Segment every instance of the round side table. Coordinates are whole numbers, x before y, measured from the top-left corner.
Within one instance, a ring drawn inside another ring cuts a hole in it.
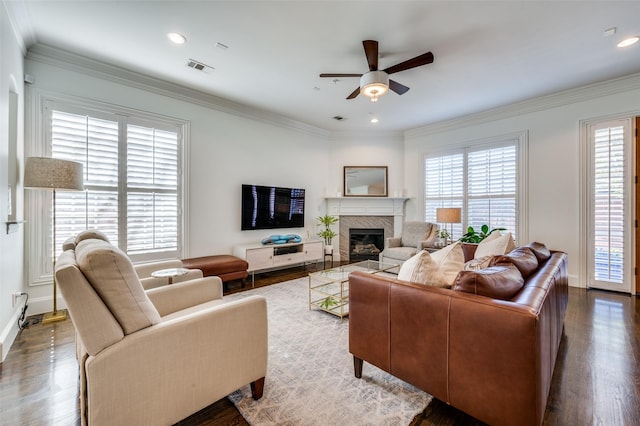
[[[152,272],[150,276],[157,278],[168,278],[168,283],[169,285],[173,284],[173,278],[184,275],[188,273],[189,269],[185,268],[167,268],[169,269],[164,269]]]

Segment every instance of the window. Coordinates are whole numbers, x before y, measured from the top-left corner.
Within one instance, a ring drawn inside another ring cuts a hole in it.
[[[46,101],[44,111],[44,134],[45,146],[39,149],[44,155],[83,163],[85,191],[56,191],[56,258],[60,253],[62,242],[88,228],[98,229],[106,234],[112,243],[127,253],[133,261],[140,261],[180,257],[182,249],[182,137],[185,123],[157,117],[126,113]],[[51,229],[50,199],[41,203],[42,211],[30,213],[42,221],[39,244],[52,237],[45,231]],[[42,257],[51,261],[50,247]],[[42,270],[51,273],[43,260]]]
[[[459,149],[451,152],[425,156],[425,220],[436,224],[436,209],[442,207],[459,207],[462,211],[462,224],[440,224],[453,229],[453,239],[459,238],[466,230],[468,226],[472,226],[477,230],[485,223],[491,228],[506,228],[515,238],[518,234],[521,216],[518,211],[518,205],[522,203],[522,192],[520,188],[524,184],[523,179],[519,177],[518,169],[522,167],[520,148],[524,144],[523,136],[498,143]]]
[[[618,120],[592,124],[587,127],[589,138],[589,213],[589,254],[588,286],[619,291],[628,291],[630,286],[629,270],[630,264],[628,235],[632,232],[629,228],[629,208],[631,172],[626,158],[631,157],[629,136],[631,126],[629,120]]]

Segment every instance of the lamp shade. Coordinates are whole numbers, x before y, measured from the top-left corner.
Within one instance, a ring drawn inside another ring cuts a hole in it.
[[[66,160],[44,157],[28,157],[25,164],[24,183],[25,188],[51,189],[54,190],[84,190],[83,177],[83,165],[80,163]]]
[[[440,223],[461,223],[461,208],[436,208],[436,221]]]

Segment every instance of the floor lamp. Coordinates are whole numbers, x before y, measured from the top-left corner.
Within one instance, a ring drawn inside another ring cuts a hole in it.
[[[436,221],[440,223],[447,224],[451,224],[451,232],[449,233],[451,238],[453,237],[452,229],[453,227],[453,223],[461,223],[461,208],[436,208]]]
[[[24,184],[25,188],[34,189],[45,189],[53,191],[52,229],[53,285],[53,311],[43,315],[42,324],[65,320],[67,316],[67,310],[57,310],[57,291],[55,278],[56,228],[56,190],[83,190],[83,165],[76,162],[52,158],[42,157],[30,157],[26,159],[24,178]]]

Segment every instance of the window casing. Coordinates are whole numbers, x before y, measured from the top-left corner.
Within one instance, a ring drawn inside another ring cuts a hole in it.
[[[182,218],[184,185],[182,174],[185,143],[184,138],[188,124],[183,121],[91,103],[43,100],[40,121],[43,146],[32,146],[30,155],[50,156],[83,163],[85,191],[56,191],[56,257],[60,254],[62,243],[68,238],[85,229],[98,229],[105,233],[113,244],[125,251],[134,262],[182,257],[184,222]],[[28,213],[32,224],[28,245],[41,248],[34,253],[38,261],[29,266],[29,281],[34,284],[49,283],[51,271],[52,224],[51,197],[50,191],[32,191],[27,191]]]
[[[436,209],[440,207],[461,207],[462,224],[440,224],[453,231],[452,239],[458,239],[465,233],[468,226],[472,226],[477,230],[485,223],[491,228],[501,227],[512,233],[515,238],[522,238],[526,217],[525,213],[526,163],[526,134],[522,133],[495,139],[489,142],[481,141],[447,151],[436,152],[425,155],[424,162],[425,213],[424,217],[426,221],[436,223]]]

